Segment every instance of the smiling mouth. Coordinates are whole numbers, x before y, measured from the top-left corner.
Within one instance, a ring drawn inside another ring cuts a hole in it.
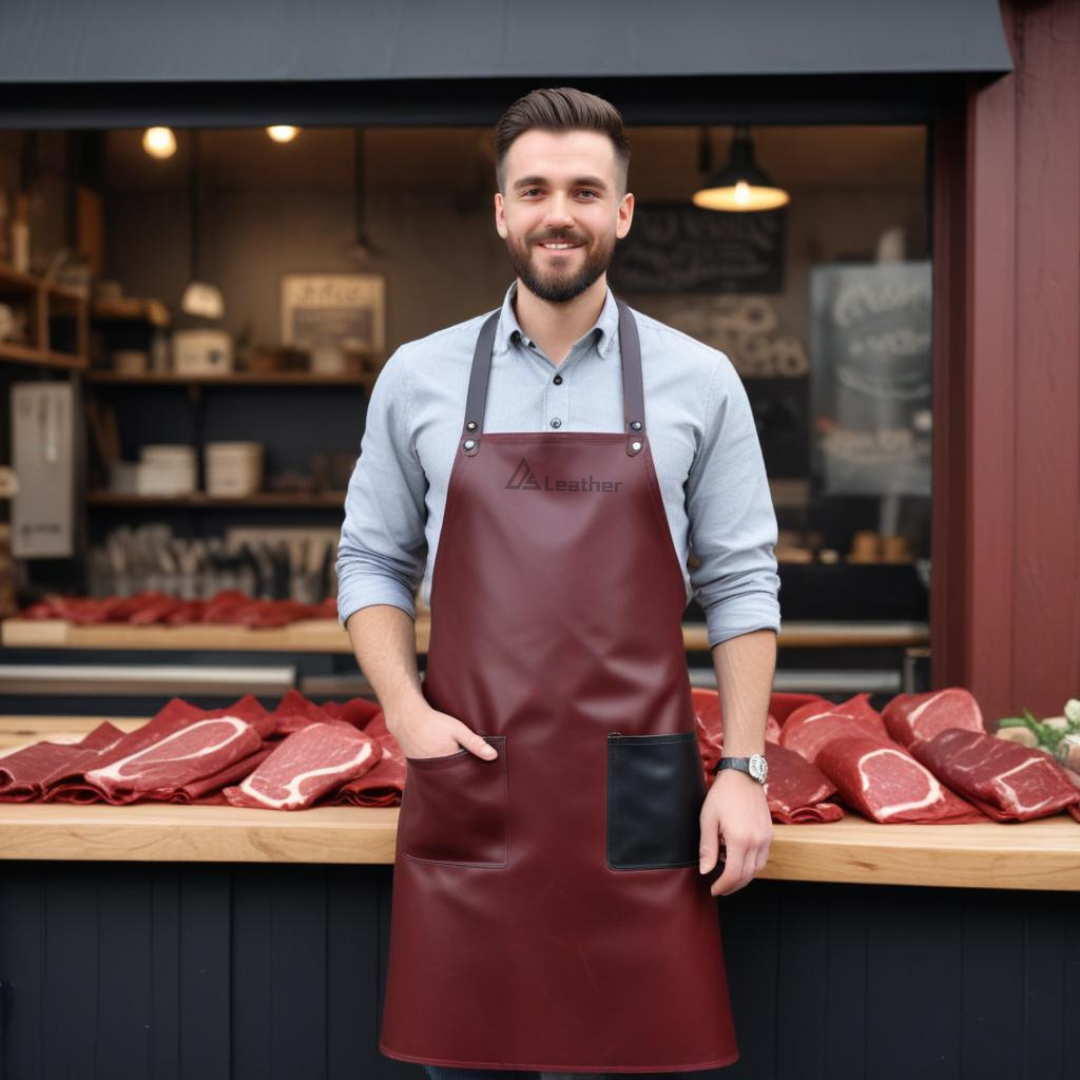
[[[583,245],[566,242],[542,242],[538,245],[546,250],[556,252],[575,250]]]

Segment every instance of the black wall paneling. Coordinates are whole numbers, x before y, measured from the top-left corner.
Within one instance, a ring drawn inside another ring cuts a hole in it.
[[[398,1080],[423,1080],[422,1068],[383,1057],[377,1047],[389,935],[392,867],[368,866],[63,863],[7,861],[0,876],[0,965],[4,1014],[0,1037],[0,1075],[17,1080],[148,1080]],[[1080,930],[1070,893],[758,881],[718,902],[741,1057],[735,1065],[701,1074],[703,1080],[961,1080],[1067,1080],[1080,1071],[1080,1026],[1070,1022],[1080,1009]]]

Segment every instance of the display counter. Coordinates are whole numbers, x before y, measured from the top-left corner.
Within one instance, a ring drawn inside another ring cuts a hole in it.
[[[15,860],[235,863],[393,864],[398,808],[318,807],[294,812],[236,808],[231,806],[139,803],[126,806],[31,802],[0,804],[0,859]],[[1032,890],[1080,891],[1080,824],[1066,814],[1027,823],[943,825],[879,825],[849,811],[843,820],[826,824],[774,825],[769,862],[757,877],[774,880]],[[0,752],[45,739],[78,739],[104,718],[0,717]],[[145,722],[131,718],[113,721],[126,731]]]

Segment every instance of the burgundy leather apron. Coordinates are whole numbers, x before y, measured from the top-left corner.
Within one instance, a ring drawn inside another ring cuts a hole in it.
[[[738,1056],[722,950],[717,902],[698,868],[699,814],[705,791],[681,627],[686,595],[646,434],[639,341],[633,313],[619,302],[625,433],[484,433],[482,423],[498,311],[481,328],[471,373],[464,427],[452,469],[431,591],[432,627],[423,691],[430,705],[461,720],[499,749],[490,762],[466,751],[409,761],[397,835],[389,965],[379,1049],[392,1058],[455,1067],[602,1072],[688,1071],[732,1063]]]

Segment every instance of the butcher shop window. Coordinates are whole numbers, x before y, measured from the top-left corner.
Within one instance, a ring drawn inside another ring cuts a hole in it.
[[[315,545],[282,576],[263,566],[267,587],[282,592],[308,574],[307,601],[334,594],[316,546],[337,541],[343,493],[359,446],[365,389],[396,345],[491,308],[511,271],[492,219],[493,162],[490,128],[309,128],[273,135],[266,129],[182,131],[150,136],[143,130],[0,132],[0,176],[8,242],[0,261],[96,294],[85,346],[58,317],[52,350],[89,350],[90,366],[80,399],[88,454],[79,482],[85,495],[86,547],[69,521],[72,558],[27,560],[27,578],[109,594],[152,586],[182,594],[205,587],[191,573],[214,574],[216,585],[249,588],[256,568],[231,556],[259,532]],[[692,194],[734,157],[735,127],[684,125],[630,128],[635,221],[611,268],[611,286],[632,305],[724,351],[738,369],[752,403],[778,520],[784,620],[928,618],[932,416],[927,131],[923,126],[756,126],[747,130],[756,163],[791,199],[778,209],[745,213],[699,209]],[[3,350],[31,347],[34,324],[16,290],[6,293]],[[157,468],[134,472],[146,445],[207,447],[215,442],[248,444],[215,459],[158,453]],[[203,492],[212,472],[239,485],[231,502],[141,488],[147,477]],[[153,537],[203,545],[203,561],[134,557],[154,549]],[[189,287],[200,282],[209,288],[194,296],[204,315],[181,310]],[[288,383],[304,370],[316,376],[302,392]],[[214,364],[237,376],[211,385]],[[4,363],[2,386],[11,386],[13,365]],[[319,345],[302,349],[305,333]]]

